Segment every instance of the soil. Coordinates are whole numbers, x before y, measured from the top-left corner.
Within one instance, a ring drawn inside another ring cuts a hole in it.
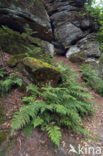
[[[13,137],[10,136],[10,125],[13,113],[17,110],[22,106],[22,104],[21,100],[24,95],[19,90],[14,88],[9,94],[7,97],[1,98],[0,99],[0,105],[3,106],[4,110],[4,114],[6,119],[4,123],[0,125],[0,131],[4,131],[6,134],[6,141],[1,144],[0,147],[0,156],[76,156],[79,154],[75,153],[69,153],[70,148],[70,144],[74,146],[77,151],[77,149],[79,144],[85,147],[86,144],[90,146],[97,147],[103,147],[103,98],[93,91],[90,90],[90,94],[93,96],[94,100],[99,106],[95,106],[96,112],[90,121],[86,116],[84,120],[86,129],[89,131],[92,137],[84,138],[82,135],[76,134],[67,129],[63,129],[62,132],[63,135],[60,147],[58,148],[50,141],[46,133],[42,131],[38,128],[34,130],[29,138],[26,137],[22,130],[17,131]],[[65,64],[71,66],[75,69],[79,71],[77,71],[80,75],[79,69],[79,65],[71,63],[64,57],[59,56],[54,59],[54,63],[61,61],[62,61],[65,66]],[[10,56],[4,56],[5,66],[6,66],[7,66],[6,62]],[[8,73],[13,72],[11,68],[7,67],[5,68],[7,68]],[[96,154],[92,154],[92,153],[88,155],[91,156],[96,156]],[[103,156],[103,154],[97,154],[97,155],[102,156]],[[80,154],[84,156],[88,154]],[[82,81],[81,79],[80,82]]]

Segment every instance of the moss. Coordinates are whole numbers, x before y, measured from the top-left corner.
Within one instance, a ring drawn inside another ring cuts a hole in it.
[[[18,63],[22,62],[22,61],[25,56],[25,54],[17,54],[19,55],[15,55],[10,58],[8,62],[8,65],[11,67],[15,67]]]
[[[54,66],[51,65],[47,63],[42,61],[43,60],[33,58],[31,57],[27,57],[23,59],[24,64],[30,66],[32,68],[36,67],[34,68],[38,69],[43,68],[49,68],[57,71],[58,73],[59,71],[59,69]]]
[[[69,59],[71,59],[69,60],[75,63],[76,62],[81,63],[85,62],[85,61],[87,57],[85,53],[85,52],[80,51],[80,52],[75,53],[71,55]]]
[[[6,140],[6,136],[5,132],[0,132],[0,144]]]
[[[51,65],[38,59],[36,59],[31,57],[27,57],[23,59],[23,61],[25,68],[28,72],[30,74],[26,75],[30,78],[28,79],[32,79],[33,83],[34,83],[39,86],[42,86],[49,83],[50,84],[53,86],[57,86],[58,82],[59,84],[60,77],[60,73],[59,69],[54,66]]]
[[[0,46],[2,49],[4,51],[11,54],[16,55],[14,54],[19,54],[26,53],[28,51],[27,48],[28,47],[32,48],[33,49],[38,46],[41,46],[40,39],[32,37],[25,33],[20,34],[19,32],[14,31],[11,29],[7,27],[2,27],[4,28],[0,28]]]

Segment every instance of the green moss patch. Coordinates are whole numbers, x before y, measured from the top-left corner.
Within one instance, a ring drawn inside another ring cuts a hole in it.
[[[56,67],[45,62],[39,59],[36,59],[31,57],[27,57],[23,59],[23,63],[25,67],[25,68],[28,72],[30,74],[28,74],[34,83],[41,86],[41,85],[45,84],[50,83],[57,85],[60,79],[60,71]]]
[[[18,63],[22,62],[22,61],[25,56],[25,54],[17,54],[19,55],[15,55],[10,58],[8,62],[8,65],[11,67],[15,67]]]
[[[2,27],[4,28],[0,28],[0,46],[2,49],[4,51],[13,55],[20,54],[28,52],[27,46],[28,47],[32,49],[36,48],[34,47],[39,47],[41,45],[40,40],[40,39],[32,37],[25,33],[20,34],[19,32],[14,31],[11,29],[7,27]]]

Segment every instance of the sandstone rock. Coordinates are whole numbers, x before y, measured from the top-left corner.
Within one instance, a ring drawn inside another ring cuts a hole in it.
[[[23,63],[27,72],[29,73],[28,76],[29,76],[28,79],[29,77],[32,81],[34,83],[40,86],[42,86],[46,84],[52,84],[50,85],[55,86],[59,83],[60,79],[60,74],[59,70],[55,67],[49,64],[38,59],[36,59],[31,57],[27,57],[23,59]]]
[[[73,62],[78,62],[76,63],[83,62],[97,62],[95,61],[99,59],[101,55],[100,46],[96,38],[96,34],[92,33],[94,34],[90,34],[88,35],[84,38],[77,42],[77,45],[73,46],[72,45],[68,51],[67,50],[66,57]]]
[[[65,48],[68,48],[69,45],[72,44],[81,38],[83,34],[81,30],[72,24],[70,23],[66,23],[60,26],[55,29],[55,34],[59,41],[60,42],[64,45]]]
[[[44,6],[41,0],[35,1],[35,2],[31,0],[27,1],[23,0],[22,1],[10,0],[9,2],[6,0],[1,0],[0,3],[0,25],[7,25],[15,30],[17,30],[21,32],[25,30],[24,29],[25,24],[29,24],[29,26],[34,30],[32,31],[36,31],[36,35],[46,40],[51,40],[52,38],[52,33],[51,28],[50,21]]]
[[[79,7],[83,7],[83,6],[86,1],[87,0],[68,0],[70,1],[66,0],[54,0],[56,1],[50,0],[45,0],[46,2],[47,9],[49,13],[50,14],[55,13],[53,12],[60,11],[65,9],[69,9],[69,6],[73,6],[76,7],[74,6],[81,8]]]
[[[68,59],[70,55],[71,57],[71,54],[77,53],[81,51],[80,50],[75,44],[73,47],[72,45],[68,51],[67,51],[66,56]]]
[[[94,23],[92,18],[90,16],[86,11],[84,8],[84,2],[85,4],[86,0],[55,0],[57,1],[49,0],[44,0],[48,3],[45,4],[48,11],[48,13],[50,16],[51,21],[54,31],[55,39],[56,39],[58,43],[62,44],[64,47],[64,49],[66,49],[71,45],[75,43],[80,39],[84,37],[86,35],[90,33],[88,32],[93,32],[95,29]]]
[[[45,53],[47,53],[51,55],[52,58],[54,55],[55,50],[54,45],[46,41],[43,41],[42,39],[41,44],[43,49]]]
[[[85,53],[80,51],[78,52],[77,52],[70,54],[68,59],[72,62],[75,63],[80,63],[78,64],[85,62],[85,61],[87,58]]]
[[[86,37],[80,40],[77,44],[77,45],[80,49],[80,50],[85,52],[87,56],[88,57],[95,58],[99,58],[101,54],[99,42],[97,41],[97,37],[95,33],[93,33],[86,36]]]

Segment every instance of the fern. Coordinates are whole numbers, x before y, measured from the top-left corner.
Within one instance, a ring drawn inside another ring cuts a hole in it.
[[[25,126],[23,132],[24,130],[24,133],[27,137],[31,137],[29,136],[31,135],[33,130],[33,126],[30,124]]]
[[[27,86],[26,91],[28,91],[26,92],[31,91],[34,97],[35,94],[35,96],[39,95],[40,91],[39,93],[38,87],[32,84],[28,85],[30,86]]]
[[[43,102],[39,103],[34,102],[30,105],[22,106],[20,110],[20,111],[15,113],[13,118],[12,121],[11,128],[12,126],[13,131],[21,128],[27,124],[31,121],[30,119],[32,118],[33,119],[38,113],[41,107],[43,107]]]
[[[54,123],[50,123],[52,124],[46,126],[46,129],[49,135],[49,136],[53,143],[55,143],[59,148],[61,138],[62,136],[60,130],[60,128],[59,127],[54,125]]]
[[[5,79],[7,80],[1,81],[0,82],[0,90],[2,94],[2,96],[6,94],[10,91],[13,86],[18,85],[16,86],[21,86],[22,84],[22,80],[15,75],[14,74],[10,75],[10,76]]]
[[[7,77],[7,72],[3,69],[0,69],[0,78],[5,78],[6,75]]]
[[[98,75],[96,71],[92,69],[92,67],[88,65],[83,65],[82,67],[81,65],[81,70],[83,77],[83,78],[90,87],[102,96],[103,96],[103,81]]]
[[[37,117],[33,120],[32,124],[33,123],[35,129],[37,126],[38,126],[43,124],[44,120],[39,117]]]
[[[29,97],[23,97],[22,102],[24,103],[26,103],[29,104],[27,103],[32,104],[32,102],[36,100],[36,97],[35,96],[31,96]]]
[[[91,100],[92,96],[88,93],[88,89],[84,87],[84,84],[80,84],[80,83],[76,81],[76,78],[80,76],[75,74],[71,69],[70,67],[62,67],[59,63],[58,67],[61,72],[62,81],[60,85],[57,86],[59,87],[54,88],[50,86],[46,86],[41,89],[41,91],[35,86],[31,84],[31,85],[27,86],[27,93],[29,90],[32,94],[28,97],[24,97],[22,101],[25,105],[21,107],[20,111],[14,114],[11,125],[13,131],[14,131],[23,127],[26,125],[31,124],[35,127],[34,128],[39,126],[42,130],[46,130],[47,131],[52,142],[59,146],[61,138],[61,135],[60,128],[65,127],[73,130],[73,131],[81,133],[86,134],[85,130],[83,129],[84,123],[83,125],[82,117],[85,115],[91,115],[94,111],[92,107],[95,103]],[[39,95],[40,100],[38,101],[37,99]]]

